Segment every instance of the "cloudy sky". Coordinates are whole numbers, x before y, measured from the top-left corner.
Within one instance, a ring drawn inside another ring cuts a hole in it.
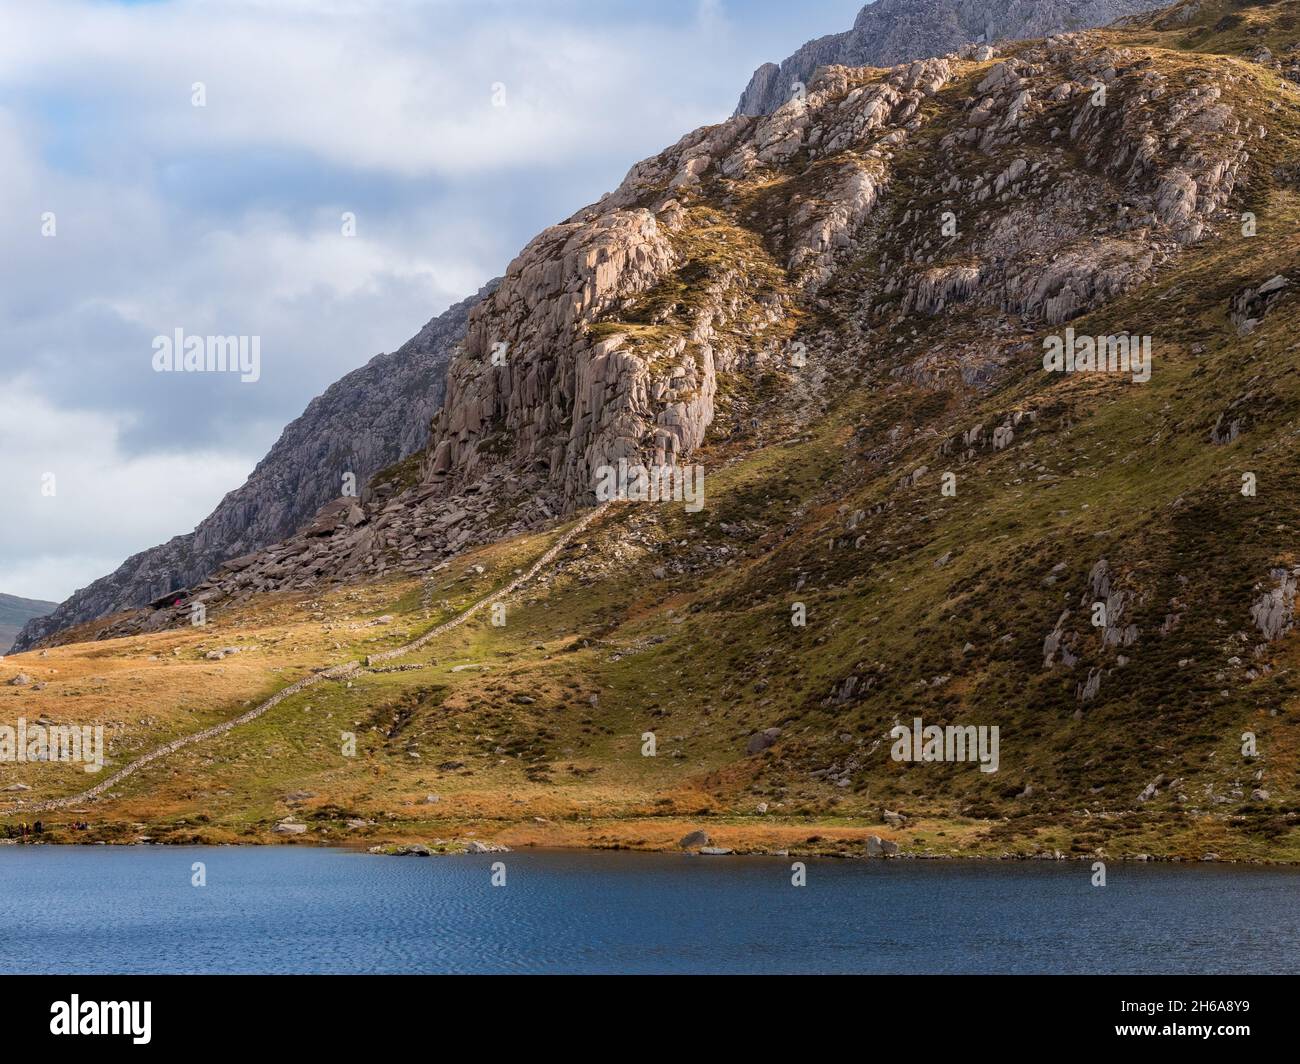
[[[859,0],[17,0],[0,0],[0,302],[0,592],[59,601],[137,552],[193,528],[250,470],[311,397],[378,352],[396,349],[430,318],[498,274],[532,235],[615,187],[631,165],[698,126],[727,118],[756,64],[783,58],[809,38],[850,28]],[[262,345],[261,380],[153,372],[153,338],[180,328],[191,334],[257,335]],[[344,212],[355,215],[356,236],[342,236]]]

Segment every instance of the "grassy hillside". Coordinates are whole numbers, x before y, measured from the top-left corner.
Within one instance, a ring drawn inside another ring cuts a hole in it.
[[[950,180],[971,184],[1027,154],[1081,175],[1093,210],[1124,208],[1113,159],[1090,162],[1044,136],[1005,153],[942,149],[995,63],[971,63],[927,105],[926,122],[897,158],[887,201],[830,283],[789,322],[809,352],[809,368],[770,364],[723,381],[718,424],[697,460],[707,469],[707,506],[618,504],[507,602],[501,625],[486,611],[419,652],[294,696],[248,725],[150,766],[92,805],[46,816],[52,839],[392,843],[669,847],[698,828],[729,849],[860,854],[873,834],[916,856],[1049,855],[1300,860],[1300,634],[1263,632],[1253,610],[1294,566],[1300,515],[1296,451],[1300,422],[1300,105],[1295,84],[1239,52],[1261,40],[1278,56],[1300,41],[1299,4],[1199,4],[1187,18],[1168,13],[1086,39],[1130,51],[1124,69],[1159,72],[1175,92],[1215,79],[1251,145],[1250,162],[1207,238],[1175,248],[1148,223],[1156,260],[1149,277],[1068,323],[1081,335],[1153,337],[1152,379],[1043,372],[1043,338],[1065,327],[1028,327],[1003,305],[958,301],[899,326],[882,276],[956,265],[975,252],[960,243],[926,252],[913,219],[942,209]],[[309,671],[398,646],[505,584],[553,543],[565,525],[466,554],[423,580],[387,580],[308,597],[270,594],[212,617],[212,627],[69,645],[6,660],[0,685],[21,669],[41,686],[0,687],[0,717],[107,723],[117,766],[171,738],[234,715]],[[706,187],[709,229],[744,251],[746,276],[790,294],[776,206],[820,192],[818,169]],[[894,761],[890,730],[917,717],[932,725],[998,726],[1002,751],[996,774],[967,763]],[[693,265],[600,324],[611,331],[666,330],[692,295]],[[0,765],[0,789],[19,779],[25,801],[78,793],[87,783],[73,766]],[[987,197],[962,204],[964,230],[1035,225],[1033,200],[1000,209]],[[1290,280],[1271,302],[1242,300],[1278,275]],[[209,662],[207,652],[229,645],[246,651]],[[32,819],[11,803],[5,826]],[[1107,623],[1094,625],[1094,602],[1107,603]],[[305,833],[273,834],[287,817]],[[878,76],[855,72],[850,89]]]

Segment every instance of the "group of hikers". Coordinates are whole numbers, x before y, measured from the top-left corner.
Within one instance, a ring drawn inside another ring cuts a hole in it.
[[[43,821],[37,821],[30,825],[23,821],[18,827],[5,825],[4,832],[7,837],[16,837],[25,838],[29,836],[41,835],[44,831]],[[70,830],[76,831],[89,830],[89,824],[85,820],[77,820],[67,825]]]
[[[25,840],[30,836],[38,836],[43,834],[44,826],[42,821],[37,820],[31,825],[25,822],[15,826],[5,825],[4,830],[5,837],[12,838],[16,837]],[[75,831],[88,830],[89,824],[85,821],[74,821],[68,825],[69,829]]]

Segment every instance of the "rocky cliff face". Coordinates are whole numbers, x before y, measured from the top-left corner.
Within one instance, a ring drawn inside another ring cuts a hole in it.
[[[495,287],[495,280],[474,296],[454,306],[431,321],[399,351],[378,356],[332,385],[290,424],[244,485],[227,495],[215,511],[193,531],[129,558],[117,571],[78,591],[49,615],[29,621],[15,643],[16,650],[24,650],[63,629],[154,601],[174,590],[195,585],[225,562],[282,540],[310,521],[323,504],[341,495],[344,473],[354,473],[359,491],[373,474],[424,448],[431,419],[443,400],[447,364],[456,345],[462,340],[470,310]]]
[[[534,240],[508,270],[499,290],[472,312],[464,349],[450,368],[447,403],[435,426],[424,482],[447,491],[461,490],[488,470],[503,466],[537,475],[565,510],[591,501],[598,468],[619,462],[674,465],[696,450],[715,420],[728,380],[780,362],[796,318],[836,276],[858,288],[867,325],[900,325],[963,305],[1049,326],[1064,322],[1145,281],[1160,260],[1197,239],[1233,189],[1248,136],[1217,84],[1173,81],[1134,54],[1069,35],[1028,47],[991,66],[987,45],[897,67],[881,76],[841,66],[824,67],[805,95],[766,117],[743,117],[693,133],[664,153],[635,167],[618,191]],[[935,170],[909,178],[896,197],[898,158],[930,151]],[[863,254],[878,258],[877,275],[841,272]],[[892,199],[888,231],[872,230],[883,203]]]
[[[779,65],[769,62],[757,69],[740,100],[735,115],[769,115],[792,97],[797,83],[807,84],[819,67],[829,65],[888,67],[911,60],[946,54],[966,44],[1043,37],[1050,34],[1105,25],[1123,16],[1162,6],[1152,0],[879,0],[862,8],[851,30],[810,41]]]
[[[913,385],[989,389],[1024,352],[1034,332],[1077,318],[1146,284],[1224,221],[1224,207],[1264,130],[1248,111],[1251,88],[1233,68],[1156,63],[1148,49],[1119,46],[1116,34],[1082,33],[1011,45],[1003,56],[984,44],[886,70],[824,66],[805,94],[768,116],[743,116],[690,134],[666,151],[635,166],[618,190],[537,237],[510,266],[498,288],[475,306],[448,374],[447,395],[413,483],[384,485],[365,500],[335,500],[303,534],[232,564],[192,592],[213,606],[257,594],[399,571],[423,572],[465,547],[531,528],[594,502],[599,470],[613,464],[670,465],[692,461],[707,443],[738,439],[848,387],[866,371]],[[1025,413],[964,437],[961,452],[1009,446]],[[182,621],[183,606],[162,608],[109,633]]]
[[[756,165],[753,122],[739,121],[697,131],[663,154],[637,165],[617,191],[536,238],[508,268],[501,287],[472,314],[464,348],[449,376],[447,402],[436,424],[424,480],[443,491],[460,490],[497,465],[535,474],[563,510],[591,500],[596,470],[621,461],[674,465],[698,448],[715,417],[719,375],[730,373],[788,334],[788,279],[766,261],[761,242],[715,210],[701,193],[705,175],[725,164],[736,179]]]

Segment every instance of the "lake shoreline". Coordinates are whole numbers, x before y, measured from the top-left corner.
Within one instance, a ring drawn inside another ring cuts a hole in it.
[[[333,850],[385,857],[452,857],[515,853],[558,854],[635,853],[707,858],[758,857],[777,859],[886,862],[997,863],[1104,863],[1209,866],[1244,866],[1300,869],[1298,860],[1222,856],[1191,858],[1178,855],[1082,854],[1022,854],[906,852],[875,854],[827,849],[733,849],[724,847],[662,848],[615,843],[580,845],[529,842],[512,846],[479,839],[437,840],[430,842],[415,840],[264,838],[238,841],[196,838],[187,839],[101,840],[29,839],[0,839],[0,847],[40,846],[57,849],[126,848],[193,848],[200,847],[266,850],[277,848]],[[487,848],[475,851],[469,844],[478,842]]]
[[[638,809],[625,812],[585,813],[570,803],[509,809],[462,807],[462,801],[444,795],[440,802],[339,806],[303,792],[283,800],[224,812],[172,815],[137,800],[102,809],[92,805],[47,818],[12,810],[0,819],[0,843],[14,842],[23,822],[42,821],[41,841],[48,844],[314,846],[372,849],[426,848],[434,854],[500,846],[513,850],[678,852],[687,849],[794,858],[1038,861],[1066,860],[1147,863],[1187,863],[1300,866],[1300,838],[1293,832],[1274,837],[1227,816],[1173,816],[1156,812],[1082,816],[981,819],[889,810],[882,815],[802,815],[681,809],[657,815]]]

